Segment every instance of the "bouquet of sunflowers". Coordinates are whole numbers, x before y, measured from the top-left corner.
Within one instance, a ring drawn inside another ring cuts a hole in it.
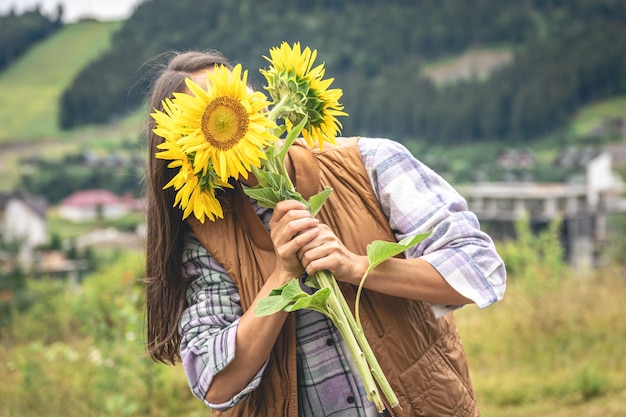
[[[202,223],[207,218],[213,221],[223,216],[220,204],[216,197],[216,190],[232,187],[227,183],[229,178],[247,177],[251,171],[255,174],[262,188],[268,189],[268,182],[280,177],[290,183],[284,167],[284,159],[290,146],[301,133],[309,145],[318,144],[322,147],[325,142],[334,143],[341,125],[336,116],[347,116],[338,100],[342,94],[341,89],[328,89],[334,79],[324,79],[324,64],[312,68],[317,52],[306,48],[302,51],[298,42],[291,48],[286,42],[279,48],[270,49],[270,69],[260,70],[269,84],[265,87],[274,101],[269,101],[264,93],[250,90],[247,83],[247,73],[239,63],[231,70],[221,65],[207,73],[206,84],[201,86],[187,78],[186,85],[191,94],[175,93],[174,98],[163,101],[164,112],[156,110],[151,116],[156,120],[155,133],[164,139],[155,157],[170,161],[168,168],[179,168],[178,172],[164,188],[174,187],[177,192],[174,205],[183,210],[183,219],[192,214]],[[276,197],[275,202],[289,198],[303,199],[298,195],[290,193]],[[285,141],[279,140],[287,133]]]
[[[265,87],[272,101],[263,92],[251,91],[247,83],[247,72],[238,64],[231,70],[221,65],[207,73],[206,84],[201,86],[187,78],[186,85],[191,94],[179,93],[162,103],[164,112],[156,110],[151,115],[156,121],[155,133],[164,139],[154,157],[171,161],[168,168],[178,168],[178,172],[164,188],[174,187],[176,193],[174,205],[183,210],[183,219],[193,214],[200,222],[217,220],[224,216],[215,192],[230,187],[229,178],[246,178],[252,172],[258,180],[258,186],[245,189],[246,194],[258,201],[261,206],[272,208],[277,202],[287,199],[296,199],[306,204],[313,216],[319,211],[332,190],[327,189],[305,201],[295,189],[285,169],[285,158],[289,148],[300,135],[309,145],[334,143],[341,127],[337,117],[347,115],[339,101],[342,95],[341,89],[329,89],[334,79],[324,79],[324,64],[312,67],[318,52],[307,47],[303,51],[298,42],[291,46],[283,42],[280,47],[270,49],[270,67],[261,71],[267,82]],[[342,335],[352,355],[369,398],[381,412],[385,407],[380,391],[390,407],[398,406],[398,401],[363,333],[358,314],[360,293],[368,272],[385,260],[402,252],[425,238],[426,234],[404,239],[397,243],[377,241],[369,245],[367,250],[370,266],[362,280],[357,294],[355,319],[331,273],[323,270],[308,278],[304,286],[297,278],[277,289],[259,303],[256,313],[262,315],[305,308],[319,311],[331,319]]]

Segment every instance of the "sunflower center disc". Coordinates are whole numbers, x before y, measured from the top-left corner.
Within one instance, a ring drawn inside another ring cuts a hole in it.
[[[207,106],[202,115],[201,128],[205,138],[213,147],[223,150],[228,150],[238,143],[246,134],[249,122],[247,113],[245,108],[239,101],[229,97],[218,97]]]

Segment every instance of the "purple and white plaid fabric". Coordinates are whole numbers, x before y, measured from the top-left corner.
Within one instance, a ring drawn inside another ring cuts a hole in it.
[[[436,268],[453,288],[483,308],[501,299],[506,287],[506,274],[504,265],[489,237],[480,231],[477,217],[467,210],[466,202],[445,180],[412,156],[403,145],[387,139],[360,138],[359,145],[364,164],[381,205],[398,240],[408,236],[432,230],[431,236],[406,253],[406,257],[420,257]],[[242,391],[225,404],[210,404],[204,398],[214,375],[227,366],[234,357],[237,325],[242,312],[236,287],[223,269],[190,232],[186,238],[183,256],[183,275],[193,281],[187,292],[188,307],[182,317],[180,328],[182,334],[181,351],[182,362],[193,393],[209,407],[223,410],[232,407],[259,385],[264,367]],[[299,409],[300,416],[368,416],[377,415],[374,407],[366,398],[361,382],[345,349],[341,336],[329,320],[319,313],[311,311],[297,311],[297,338]],[[460,306],[431,305],[438,317]],[[267,226],[272,211],[258,207],[257,211]]]

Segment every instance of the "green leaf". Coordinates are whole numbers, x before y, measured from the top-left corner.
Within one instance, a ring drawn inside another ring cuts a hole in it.
[[[285,309],[290,305],[294,303],[299,299],[307,296],[307,294],[301,290],[298,279],[294,278],[287,283],[280,287],[273,289],[268,296],[260,300],[255,311],[258,316],[270,315],[283,310],[289,311]]]
[[[307,286],[314,289],[320,289],[321,287],[319,283],[317,278],[317,274],[313,274],[315,275],[308,275],[303,283]]]
[[[367,246],[367,255],[370,263],[367,272],[369,272],[385,261],[403,252],[421,242],[429,236],[431,232],[425,233],[407,237],[398,242],[374,241]]]
[[[274,208],[277,203],[284,200],[292,199],[305,202],[300,193],[296,192],[282,175],[270,172],[260,171],[256,173],[259,184],[253,187],[242,186],[246,195],[257,200],[262,207],[270,208]]]
[[[279,287],[272,289],[269,295],[269,296],[280,295],[281,295],[284,289],[288,284],[289,283],[286,283]]]
[[[290,303],[294,302],[299,299],[309,295],[301,289],[299,279],[295,278],[287,283],[284,287],[281,294],[284,300]]]
[[[265,316],[277,313],[277,312],[281,311],[288,305],[285,301],[281,295],[270,295],[265,297],[258,301],[257,306],[255,312],[257,316]]]
[[[334,189],[327,187],[324,190],[317,194],[310,197],[309,201],[310,207],[310,211],[312,216],[316,216],[319,211]]]
[[[429,236],[433,231],[406,237],[398,242],[390,242],[378,240],[374,241],[367,246],[367,254],[369,262],[369,266],[360,281],[357,291],[355,303],[355,314],[358,327],[362,329],[360,318],[360,299],[364,283],[369,273],[376,267],[385,261],[403,252],[421,242]]]
[[[284,285],[271,291],[270,295],[260,300],[257,305],[255,312],[257,316],[264,316],[273,314],[281,311],[285,311],[289,312],[301,309],[311,309],[322,313],[330,317],[327,305],[327,300],[331,293],[330,288],[323,288],[310,295],[301,290],[299,279],[295,278]]]
[[[281,192],[288,186],[287,182],[285,178],[281,175],[277,173],[270,172],[266,172],[264,176],[260,180],[259,178],[259,183],[263,186],[268,186],[273,188]]]
[[[317,311],[330,317],[327,301],[331,293],[331,288],[324,288],[317,291],[311,295],[306,294],[306,297],[301,297],[294,303],[286,308],[285,311],[294,311],[302,309],[307,309]]]
[[[267,208],[274,208],[277,203],[281,201],[281,197],[277,191],[270,187],[262,187],[256,186],[251,188],[244,186],[244,190],[245,194],[254,199],[258,202],[260,206]]]
[[[272,171],[260,169],[258,169],[255,167],[253,167],[253,171],[252,171],[256,178],[259,184],[263,184],[264,185],[268,183],[269,182],[269,178],[268,177]]]

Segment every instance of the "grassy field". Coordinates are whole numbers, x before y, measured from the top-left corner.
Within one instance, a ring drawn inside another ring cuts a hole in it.
[[[0,417],[38,415],[53,417],[108,416],[154,417],[175,415],[210,416],[202,403],[191,395],[181,368],[156,364],[147,359],[143,347],[143,307],[141,285],[143,257],[139,252],[129,251],[116,261],[107,263],[102,270],[87,277],[79,290],[67,291],[61,283],[37,280],[29,282],[30,309],[16,316],[11,326],[0,330]],[[456,313],[458,327],[465,344],[473,380],[483,417],[620,417],[626,415],[626,322],[623,318],[626,284],[624,267],[615,266],[583,275],[567,269],[550,270],[535,264],[522,275],[510,276],[508,290],[503,301],[483,310],[468,306]]]
[[[59,109],[59,98],[82,68],[95,59],[109,47],[112,34],[121,26],[121,22],[107,22],[86,21],[67,25],[54,35],[35,46],[8,68],[0,73],[0,89],[2,96],[0,103],[0,191],[13,190],[22,171],[20,159],[35,156],[56,158],[84,147],[97,148],[104,145],[113,146],[121,140],[138,136],[141,115],[134,114],[115,125],[103,126],[90,126],[68,131],[61,131],[57,124]]]
[[[53,36],[36,45],[14,64],[0,74],[0,89],[3,98],[0,102],[0,142],[20,142],[63,137],[57,126],[58,101],[62,94],[82,68],[97,57],[109,47],[111,35],[120,27],[121,22],[104,22],[86,21],[65,26]]]
[[[626,338],[626,323],[623,319],[623,298],[626,294],[626,282],[623,277],[623,271],[607,269],[583,276],[577,276],[572,272],[560,279],[549,278],[536,280],[528,277],[512,277],[507,295],[502,302],[482,311],[470,308],[460,312],[457,318],[467,351],[474,381],[484,417],[517,416],[533,417],[562,416],[616,417],[626,415]]]
[[[604,100],[599,102],[585,107],[578,111],[571,124],[570,130],[574,136],[581,137],[589,136],[605,122],[611,119],[624,119],[626,116],[626,97],[619,97],[614,99]]]

